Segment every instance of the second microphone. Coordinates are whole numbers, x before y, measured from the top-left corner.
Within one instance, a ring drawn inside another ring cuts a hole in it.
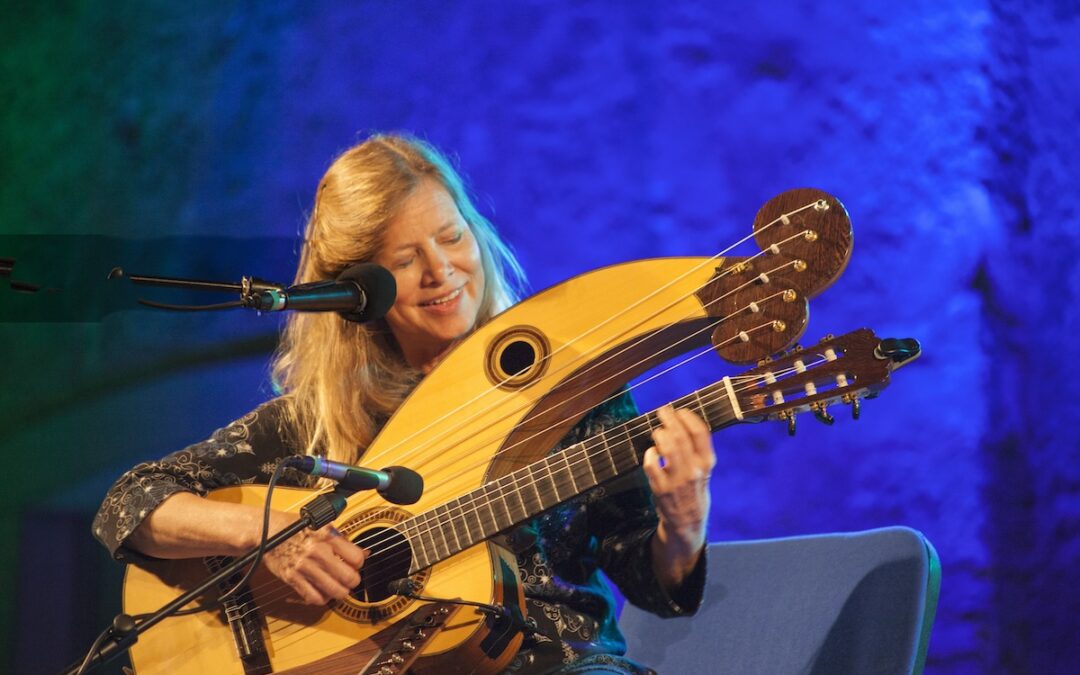
[[[315,456],[305,455],[285,458],[286,465],[313,476],[324,477],[334,481],[344,488],[354,491],[375,490],[392,504],[406,505],[416,503],[423,494],[423,478],[413,470],[398,466],[387,467],[380,470],[369,469],[338,462]]]

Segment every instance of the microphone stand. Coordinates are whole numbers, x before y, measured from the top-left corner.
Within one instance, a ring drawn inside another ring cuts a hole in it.
[[[143,621],[135,623],[134,618],[124,613],[117,615],[107,633],[96,644],[96,652],[88,662],[85,658],[63,670],[61,675],[71,675],[88,672],[127,651],[138,639],[139,635],[176,612],[248,565],[258,554],[260,547],[256,547],[242,557],[236,559],[211,576],[199,586],[165,605]],[[347,497],[352,495],[356,490],[339,487],[332,492],[318,495],[301,508],[301,517],[296,521],[267,540],[264,552],[272,550],[306,528],[317,530],[335,520],[345,508]]]
[[[203,291],[238,292],[240,297],[238,301],[199,306],[176,305],[137,299],[140,304],[154,308],[187,311],[226,309],[236,307],[242,307],[254,309],[264,309],[260,297],[262,293],[272,291],[282,291],[283,286],[252,277],[243,276],[240,283],[143,275],[127,274],[121,267],[115,267],[108,273],[108,279],[128,279],[132,284]]]

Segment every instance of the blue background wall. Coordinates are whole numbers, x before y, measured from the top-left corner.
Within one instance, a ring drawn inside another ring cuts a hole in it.
[[[744,539],[903,524],[922,530],[938,547],[945,573],[927,672],[1069,672],[1080,656],[1074,640],[1080,608],[1080,465],[1075,433],[1080,385],[1068,374],[1069,348],[1080,325],[1077,218],[1080,8],[1070,2],[1002,0],[891,3],[545,2],[368,2],[351,3],[152,2],[6,2],[0,37],[0,234],[108,235],[158,253],[138,259],[144,273],[289,279],[294,259],[291,244],[331,157],[373,130],[409,129],[454,155],[539,289],[600,265],[658,255],[710,255],[745,235],[760,203],[791,186],[820,186],[845,202],[855,224],[855,253],[845,276],[812,305],[808,339],[869,325],[882,335],[917,336],[926,350],[856,422],[826,428],[805,419],[795,440],[776,424],[719,433],[710,539]],[[124,467],[194,442],[269,396],[265,367],[277,324],[248,314],[177,316],[131,311],[86,323],[0,322],[0,448],[16,468],[0,500],[0,571],[21,590],[3,594],[0,634],[11,635],[10,662],[47,673],[81,653],[117,607],[118,569],[90,542],[89,519],[105,489]],[[226,256],[197,245],[154,245],[146,239],[207,236],[282,238]],[[682,394],[690,382],[735,372],[717,359],[642,395],[647,403]],[[14,276],[60,274],[57,261],[18,260]]]

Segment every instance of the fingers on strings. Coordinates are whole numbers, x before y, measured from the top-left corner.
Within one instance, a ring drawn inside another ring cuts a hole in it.
[[[715,465],[715,456],[708,427],[700,417],[685,409],[676,410],[670,406],[664,406],[656,411],[662,426],[651,433],[655,445],[646,451],[643,462],[643,467],[648,477],[660,487],[684,480],[708,477]]]

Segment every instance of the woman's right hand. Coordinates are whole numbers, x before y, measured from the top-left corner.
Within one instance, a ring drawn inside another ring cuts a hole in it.
[[[263,563],[270,572],[290,586],[306,603],[316,605],[326,604],[332,599],[343,599],[360,583],[359,571],[365,560],[365,551],[340,534],[331,524],[317,531],[303,530],[281,545],[265,554]],[[295,520],[295,515],[272,511],[270,529],[271,534],[285,528]]]
[[[264,508],[252,505],[215,502],[184,491],[169,496],[138,526],[125,543],[144,554],[160,558],[175,559],[222,555],[229,556],[243,555],[260,543]],[[264,556],[264,564],[270,572],[290,586],[308,604],[325,604],[331,600],[343,598],[360,583],[359,571],[365,560],[365,552],[330,526],[317,531],[304,530]],[[295,522],[297,515],[271,510],[270,536]]]

